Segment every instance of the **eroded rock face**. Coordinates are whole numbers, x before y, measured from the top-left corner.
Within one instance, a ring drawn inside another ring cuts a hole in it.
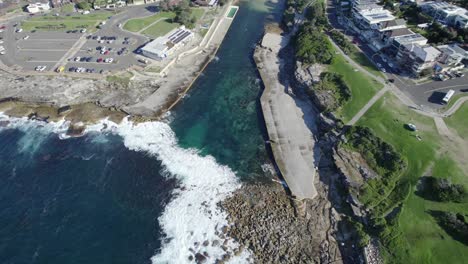
[[[297,204],[287,196],[281,185],[261,185],[257,184],[244,186],[230,198],[223,202],[222,206],[229,213],[229,220],[232,224],[227,231],[227,235],[234,238],[244,247],[253,252],[254,263],[341,263],[341,258],[337,244],[330,233],[333,229],[333,225],[330,220],[331,205],[321,194],[312,201]]]
[[[297,85],[301,86],[304,90],[320,80],[320,74],[324,71],[324,67],[322,65],[316,64],[306,66],[301,63],[302,62],[297,61],[296,64],[296,69],[294,74]]]
[[[73,105],[93,102],[99,102],[102,107],[115,107],[120,108],[127,105],[136,103],[144,99],[155,91],[159,86],[154,80],[148,79],[139,79],[131,82],[127,85],[119,83],[110,83],[105,80],[95,80],[80,78],[73,78],[62,76],[19,76],[4,72],[0,72],[0,90],[1,98],[14,98],[24,102],[43,103],[53,104],[59,107],[66,105]]]

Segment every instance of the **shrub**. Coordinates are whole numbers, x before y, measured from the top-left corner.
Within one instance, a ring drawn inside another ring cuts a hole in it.
[[[305,63],[311,64],[315,63],[330,64],[334,56],[333,49],[327,37],[319,30],[309,23],[307,23],[301,27],[295,42],[296,50],[296,55],[297,59]]]
[[[350,89],[345,82],[340,74],[327,72],[323,72],[320,77],[320,82],[308,88],[307,92],[314,102],[314,97],[316,97],[318,93],[325,93],[328,95],[333,97],[333,100],[329,100],[326,104],[321,107],[323,111],[333,111],[341,107],[346,102],[351,98],[351,93]]]
[[[467,194],[466,190],[463,185],[459,184],[453,184],[447,179],[443,179],[432,177],[424,177],[420,180],[422,181],[423,189],[419,194],[424,198],[436,201],[443,202],[462,202],[466,200]]]
[[[82,1],[82,2],[77,3],[77,5],[76,5],[78,9],[85,10],[89,10],[91,9],[91,5],[90,3],[86,1]]]
[[[468,222],[465,216],[459,213],[448,212],[438,211],[430,211],[430,214],[435,217],[439,225],[451,236],[456,240],[460,241],[466,245],[468,245]]]

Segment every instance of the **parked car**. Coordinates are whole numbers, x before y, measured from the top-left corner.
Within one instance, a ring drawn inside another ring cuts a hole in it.
[[[77,62],[81,61],[81,57],[76,57],[74,61]]]
[[[22,38],[25,40],[29,39],[29,35],[27,35]]]
[[[98,58],[97,61],[99,63],[103,61],[103,58]]]
[[[17,33],[21,33],[23,30],[24,29],[20,28],[16,30]]]

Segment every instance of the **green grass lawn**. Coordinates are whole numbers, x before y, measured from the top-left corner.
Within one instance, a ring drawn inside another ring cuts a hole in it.
[[[361,52],[360,51],[356,51],[349,54],[349,57],[358,63],[367,70],[373,74],[380,77],[385,78],[384,74]]]
[[[450,237],[434,220],[427,210],[438,210],[468,213],[468,204],[440,203],[426,200],[415,194],[415,188],[420,177],[429,175],[449,178],[452,182],[465,184],[468,188],[468,180],[467,175],[463,174],[458,165],[446,152],[441,151],[441,146],[447,144],[439,136],[432,119],[418,114],[401,105],[393,95],[387,94],[376,103],[363,117],[357,124],[369,127],[381,138],[395,147],[407,161],[408,167],[401,177],[397,186],[393,192],[397,194],[402,186],[410,186],[409,197],[404,201],[405,196],[398,195],[394,196],[390,195],[382,201],[382,207],[381,211],[385,211],[385,207],[390,208],[403,201],[403,207],[396,224],[391,227],[393,238],[380,238],[384,245],[384,255],[389,263],[417,263],[468,263],[468,247]],[[414,123],[418,128],[418,132],[410,132],[403,127],[407,123]],[[417,140],[415,133],[422,137],[422,141]]]
[[[452,128],[457,132],[459,136],[466,140],[468,140],[468,104],[466,101],[452,116],[445,118],[445,121],[448,126]]]
[[[195,17],[197,21],[199,21],[205,12],[206,11],[202,8],[192,8],[192,16],[194,16]]]
[[[53,15],[55,14],[48,14],[39,16],[35,16],[29,19],[22,22],[22,26],[23,30],[28,31],[34,30],[41,31],[56,31],[77,30],[85,28],[91,32],[95,31],[97,29],[96,27],[100,22],[108,19],[114,13],[106,11],[100,11],[98,12],[94,12],[86,15],[80,14],[76,14],[68,16],[64,15],[58,16]]]
[[[143,34],[153,38],[158,38],[156,37],[162,36],[166,34],[172,30],[180,26],[180,24],[178,23],[174,23],[169,20],[164,20],[166,21],[161,21],[153,25],[141,33],[143,33]]]
[[[154,15],[142,18],[138,18],[129,20],[124,24],[123,29],[133,32],[137,32],[148,26],[158,20],[162,18],[172,19],[177,15],[173,12],[160,12]]]
[[[28,31],[36,30],[39,31],[56,31],[77,30],[86,29],[90,32],[97,30],[96,26],[98,25],[98,21],[23,21],[22,26],[23,30]]]
[[[81,14],[77,13],[72,15],[64,15],[56,16],[53,14],[40,15],[32,17],[33,18],[28,19],[28,21],[81,21],[102,21],[106,20],[115,13],[107,11],[97,11],[86,15]]]
[[[328,71],[338,73],[342,75],[345,81],[349,87],[352,95],[350,100],[345,104],[337,111],[337,115],[345,122],[349,121],[368,101],[372,98],[375,93],[383,87],[383,85],[374,80],[370,79],[369,77],[358,71],[355,71],[353,66],[346,62],[345,58],[340,54],[336,54],[332,64],[328,67]]]

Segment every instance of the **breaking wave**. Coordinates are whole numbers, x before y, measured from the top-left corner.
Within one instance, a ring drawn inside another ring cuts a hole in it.
[[[120,125],[104,119],[98,124],[87,127],[85,133],[112,133],[121,136],[127,148],[134,151],[143,151],[160,160],[165,170],[163,174],[178,179],[179,187],[174,190],[174,198],[167,205],[158,220],[165,236],[162,240],[162,248],[151,260],[153,264],[166,263],[193,263],[202,259],[207,263],[215,263],[220,259],[229,259],[228,263],[242,263],[251,262],[250,253],[246,250],[239,251],[237,243],[223,233],[228,224],[226,213],[217,205],[240,187],[240,183],[234,173],[229,167],[218,164],[212,156],[201,156],[196,149],[184,149],[178,146],[176,136],[167,123],[161,122],[146,122],[137,124],[125,119]],[[47,132],[52,132],[60,135],[64,138],[69,125],[67,122],[47,123],[29,120],[25,118],[8,118],[0,113],[0,121],[8,120],[8,124],[3,126],[19,129],[32,126],[45,128]]]

